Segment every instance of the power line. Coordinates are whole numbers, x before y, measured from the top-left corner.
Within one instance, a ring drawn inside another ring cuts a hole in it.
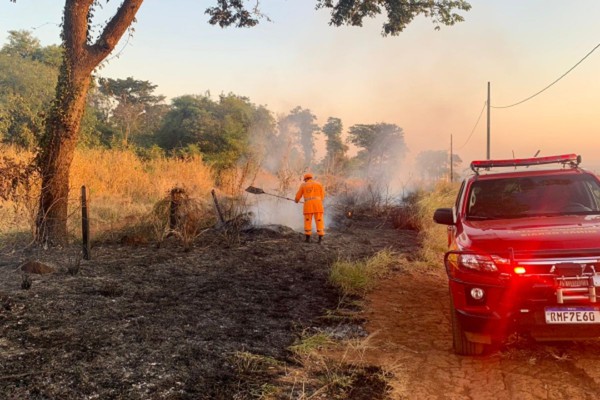
[[[466,141],[463,145],[456,149],[456,151],[461,150],[470,140],[482,116],[487,104],[487,101],[484,101],[484,103],[476,122],[471,132]]]
[[[38,26],[31,27],[32,30],[36,30],[45,26],[50,25],[54,25],[58,27],[62,26],[61,25],[57,23],[53,22],[47,22]]]
[[[563,78],[572,71],[597,49],[600,47],[600,42],[578,62],[572,67],[558,78],[550,84],[541,90],[534,94],[516,103],[510,105],[502,106],[489,106],[492,108],[500,109],[513,107],[514,106],[519,105],[537,96],[551,87]]]

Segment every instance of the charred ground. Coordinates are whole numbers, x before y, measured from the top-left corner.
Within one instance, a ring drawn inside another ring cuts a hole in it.
[[[185,252],[174,237],[157,249],[155,245],[132,246],[105,243],[92,248],[92,261],[82,261],[76,276],[77,248],[54,251],[31,250],[2,255],[0,278],[0,390],[4,398],[27,399],[125,398],[130,399],[166,398],[172,399],[257,398],[268,392],[288,396],[300,392],[293,381],[286,383],[286,369],[302,367],[288,348],[307,332],[336,329],[344,320],[321,318],[341,306],[339,292],[328,283],[329,266],[338,258],[355,259],[367,257],[386,247],[402,245],[402,234],[389,228],[384,220],[356,220],[353,229],[330,232],[323,245],[302,242],[303,235],[281,226],[256,228],[240,233],[235,239],[217,232],[207,232],[196,241],[191,251]],[[23,275],[20,267],[26,260],[38,260],[55,268],[55,273]],[[386,384],[379,380],[372,385],[378,393],[367,390],[362,398],[378,398],[386,392]],[[319,389],[305,381],[301,396]],[[24,277],[32,282],[29,291],[21,288]],[[353,328],[343,328],[343,336],[352,335]],[[415,241],[407,235],[410,247]]]

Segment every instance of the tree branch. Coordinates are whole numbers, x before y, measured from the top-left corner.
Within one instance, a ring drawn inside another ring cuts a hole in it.
[[[120,39],[131,24],[135,20],[135,16],[144,0],[124,0],[114,16],[106,25],[101,35],[93,46],[89,46],[88,50],[89,62],[96,67],[114,49]]]

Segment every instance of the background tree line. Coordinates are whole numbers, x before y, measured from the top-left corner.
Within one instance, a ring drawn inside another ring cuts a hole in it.
[[[148,81],[133,78],[117,79],[94,76],[80,130],[79,146],[130,149],[145,158],[199,155],[214,168],[216,175],[250,160],[284,179],[310,169],[332,175],[351,175],[373,179],[385,178],[406,154],[405,134],[402,128],[389,123],[359,124],[348,127],[344,141],[344,126],[341,118],[329,117],[323,127],[317,124],[317,118],[311,110],[299,106],[282,115],[276,115],[265,106],[254,104],[249,98],[231,93],[218,95],[216,99],[209,93],[179,96],[166,103],[165,96],[156,93],[157,86]],[[0,142],[36,152],[45,128],[45,117],[53,99],[62,53],[60,46],[43,46],[29,31],[9,31],[8,41],[0,48]],[[315,142],[322,134],[326,152],[323,159],[316,160]],[[448,165],[440,165],[438,170],[429,165],[426,172],[432,177],[443,174]],[[356,155],[349,156],[349,144],[356,148]],[[431,163],[431,157],[424,157],[423,164]]]
[[[359,124],[348,127],[344,141],[344,127],[341,118],[330,117],[322,127],[317,124],[317,118],[310,110],[298,106],[286,114],[277,116],[265,106],[255,104],[248,98],[231,93],[219,95],[216,100],[208,93],[176,97],[167,104],[164,96],[156,93],[157,86],[147,81],[132,78],[116,79],[95,76],[88,97],[86,109],[81,127],[79,147],[129,148],[143,158],[200,156],[213,167],[217,175],[244,162],[251,161],[276,174],[285,182],[305,170],[312,169],[330,175],[351,175],[384,181],[407,153],[404,130],[393,123]],[[0,142],[32,151],[37,150],[44,129],[45,115],[52,101],[63,50],[57,45],[43,46],[29,31],[9,31],[8,41],[0,48]],[[416,155],[420,178],[434,180],[446,177],[450,170],[448,152],[429,150]],[[316,160],[315,145],[318,135],[323,135],[326,152],[324,158]],[[349,144],[357,149],[355,156],[349,156]],[[459,166],[461,159],[455,155],[454,168]]]

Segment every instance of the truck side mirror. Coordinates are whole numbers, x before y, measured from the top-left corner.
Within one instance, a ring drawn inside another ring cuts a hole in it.
[[[440,224],[449,225],[454,225],[454,219],[453,210],[450,208],[439,208],[434,212],[433,219],[436,223]]]

